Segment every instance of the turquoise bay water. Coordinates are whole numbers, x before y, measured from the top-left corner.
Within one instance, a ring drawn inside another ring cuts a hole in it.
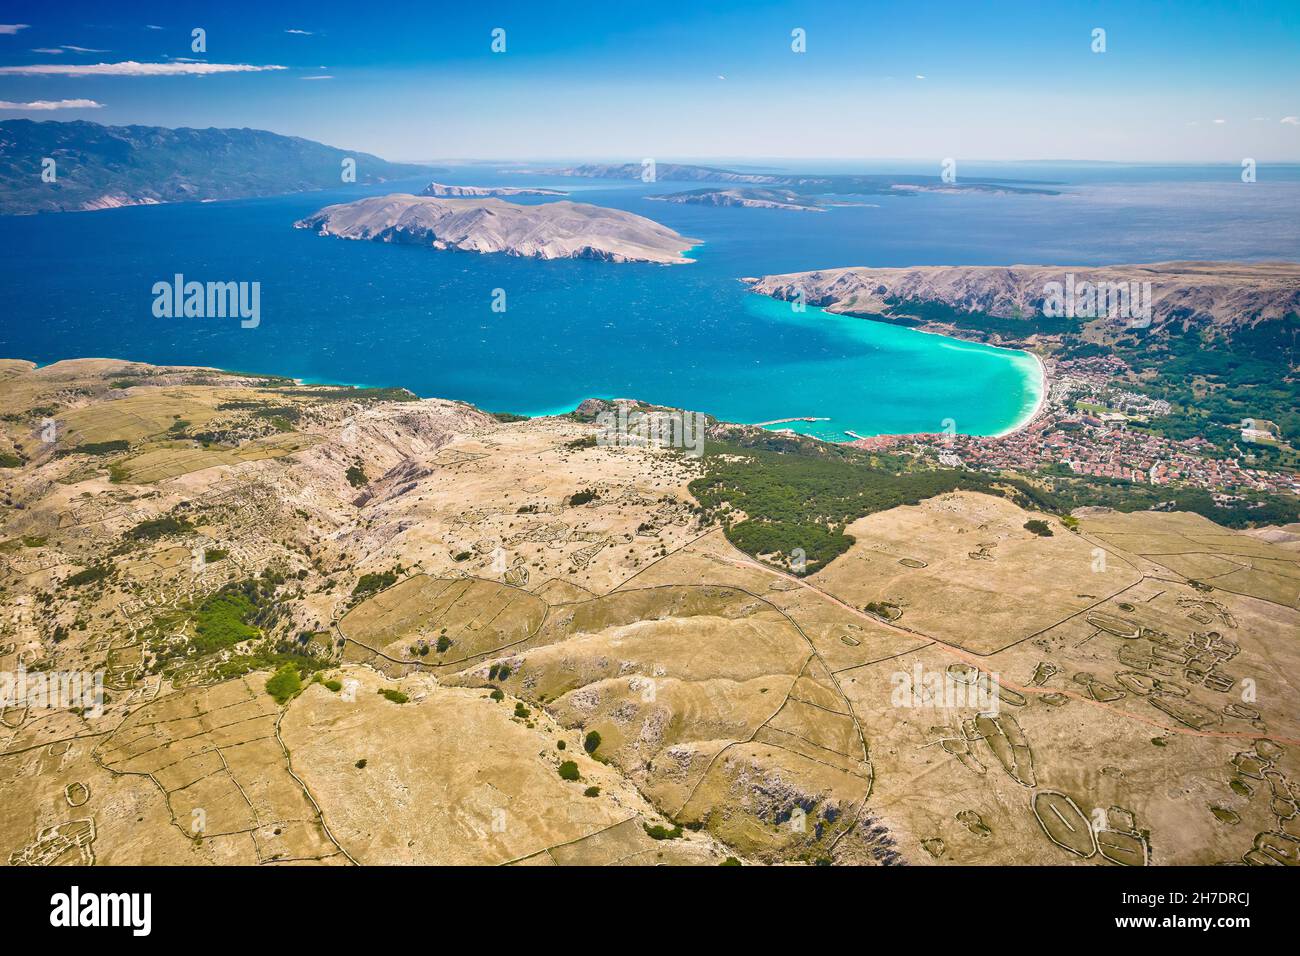
[[[534,260],[320,238],[290,226],[322,205],[385,192],[419,190],[425,180],[267,199],[0,219],[0,356],[47,362],[74,356],[108,356],[162,364],[198,364],[332,382],[406,386],[421,395],[461,399],[490,410],[538,414],[570,409],[585,397],[632,397],[748,423],[810,415],[831,421],[787,426],[839,441],[847,435],[943,430],[946,418],[962,433],[991,434],[1008,429],[1034,407],[1041,385],[1033,357],[810,309],[803,311],[747,292],[740,276],[854,265],[1059,263],[1073,265],[1179,258],[1297,258],[1297,175],[1234,190],[1231,169],[1104,177],[1090,170],[1062,197],[944,196],[881,197],[873,206],[808,213],[673,205],[642,198],[683,187],[516,176],[485,167],[438,175],[439,181],[479,185],[532,183],[573,190],[573,199],[617,207],[650,217],[701,241],[692,264],[675,266]],[[231,319],[157,319],[152,314],[152,285],[179,273],[198,281],[260,281],[262,324],[247,330]],[[495,289],[505,290],[507,311],[492,311]],[[1049,178],[1070,180],[1071,172],[1053,168]]]

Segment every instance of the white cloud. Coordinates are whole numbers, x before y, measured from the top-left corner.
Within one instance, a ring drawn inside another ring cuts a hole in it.
[[[32,52],[47,54],[58,54],[62,52],[93,53],[102,53],[111,52],[107,50],[87,48],[73,45],[64,45],[66,46],[51,48],[34,48]]]
[[[283,32],[289,34],[307,36],[312,36],[314,32],[298,29],[287,29]]]
[[[1217,118],[1213,120],[1214,124],[1218,125],[1222,125],[1226,123],[1226,120],[1221,118]]]
[[[95,109],[102,108],[103,104],[87,99],[66,99],[55,101],[36,101],[24,103],[4,101],[0,101],[0,111],[40,111],[64,109]]]
[[[1290,125],[1300,125],[1300,117],[1294,116],[1285,116],[1280,121],[1280,123]]]
[[[313,76],[306,76],[300,78],[303,80],[332,80],[334,77],[331,75],[315,75]]]
[[[21,30],[29,27],[29,24],[0,24],[0,35],[13,35]]]
[[[133,61],[78,65],[74,64],[42,64],[19,66],[0,66],[0,75],[138,76],[208,75],[221,73],[275,71],[287,69],[279,65],[260,65],[209,63],[144,63]]]
[[[166,29],[163,26],[149,24],[145,26],[145,29],[158,31]]]
[[[926,76],[922,74],[918,74],[914,77],[918,80],[925,80]]]

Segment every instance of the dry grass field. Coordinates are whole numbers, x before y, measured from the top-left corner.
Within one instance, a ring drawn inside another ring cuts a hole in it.
[[[851,522],[852,548],[810,577],[794,578],[734,549],[718,526],[704,524],[687,487],[701,462],[662,450],[594,445],[592,425],[567,417],[504,423],[467,405],[93,359],[45,367],[0,361],[0,444],[22,460],[0,471],[0,637],[0,672],[104,674],[104,710],[13,703],[0,709],[0,858],[15,864],[65,863],[620,865],[748,863],[1140,865],[1297,862],[1300,857],[1300,557],[1284,528],[1236,534],[1192,514],[1079,510],[1077,528],[984,493],[950,492]],[[1024,528],[1031,517],[1049,522],[1050,538]]]

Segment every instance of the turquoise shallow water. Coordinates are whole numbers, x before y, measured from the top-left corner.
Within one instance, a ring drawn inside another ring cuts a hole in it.
[[[110,356],[157,363],[192,363],[336,382],[406,386],[421,395],[463,399],[490,410],[537,414],[569,409],[586,397],[633,397],[749,423],[802,415],[832,419],[788,426],[841,441],[847,430],[862,434],[943,430],[947,418],[959,433],[993,434],[1015,425],[1035,404],[1041,383],[1033,357],[807,308],[806,312],[748,293],[739,276],[853,265],[1088,263],[1184,258],[1297,258],[1294,216],[1296,182],[1260,184],[1257,206],[1242,202],[1239,188],[1216,205],[1215,184],[1193,183],[1202,194],[1191,213],[1172,183],[1088,184],[1072,197],[885,196],[873,207],[835,209],[821,214],[672,205],[642,198],[681,187],[518,177],[481,169],[439,175],[439,181],[553,185],[574,190],[573,198],[645,214],[701,241],[694,264],[675,266],[534,260],[325,239],[291,228],[292,222],[326,204],[375,193],[419,190],[425,181],[264,199],[0,219],[0,355],[45,363],[72,356]],[[152,314],[152,285],[179,272],[188,279],[262,282],[261,325],[247,330],[231,319],[156,319]],[[1141,250],[1126,249],[1133,221],[1143,222]],[[507,312],[491,310],[496,288],[506,290]],[[1115,216],[1117,188],[1125,216]]]

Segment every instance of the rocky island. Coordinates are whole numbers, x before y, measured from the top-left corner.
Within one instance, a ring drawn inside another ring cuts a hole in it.
[[[532,205],[513,204],[497,198],[444,199],[403,194],[394,194],[326,207],[295,224],[296,228],[310,229],[323,236],[431,246],[437,248],[548,259],[584,258],[618,262],[646,262],[666,264],[692,262],[682,254],[698,243],[654,221],[622,210],[565,201]]]
[[[438,182],[432,182],[422,191],[421,195],[443,198],[478,198],[512,196],[548,196],[559,197],[568,195],[566,191],[536,187],[485,187],[446,185]]]
[[[536,170],[540,175],[653,182],[706,182],[768,187],[795,187],[803,201],[808,202],[812,196],[909,196],[924,192],[941,193],[981,193],[999,195],[1059,196],[1055,183],[1032,180],[963,177],[958,181],[947,182],[935,175],[895,174],[824,174],[816,173],[748,172],[688,164],[666,163],[647,164],[625,163],[621,164],[592,164]]]
[[[682,181],[725,182],[770,185],[786,183],[789,177],[763,173],[748,173],[714,167],[673,163],[656,163],[653,168],[654,181]],[[587,163],[575,166],[542,169],[537,172],[546,175],[586,178],[640,180],[646,176],[648,167],[640,163],[606,164]]]
[[[776,209],[800,211],[825,212],[823,208],[790,190],[782,189],[757,189],[732,188],[728,189],[702,189],[644,197],[651,200],[682,204]]]

